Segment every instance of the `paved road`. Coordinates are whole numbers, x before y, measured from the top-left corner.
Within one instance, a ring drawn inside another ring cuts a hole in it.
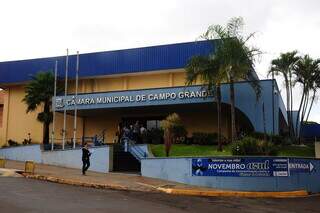
[[[159,212],[220,212],[229,213],[254,212],[320,212],[320,197],[314,197],[294,199],[257,199],[235,198],[207,198],[165,195],[166,194],[157,194],[103,190],[79,187],[52,183],[22,178],[4,177],[0,177],[0,212],[8,213],[15,212],[66,212],[70,213],[75,212],[79,213],[82,212],[122,212],[139,213],[150,212],[154,213]]]

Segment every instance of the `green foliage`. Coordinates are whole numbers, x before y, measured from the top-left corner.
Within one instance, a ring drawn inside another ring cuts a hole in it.
[[[23,100],[27,106],[27,113],[34,111],[39,107],[43,107],[43,111],[39,113],[37,117],[38,121],[42,122],[44,125],[43,143],[49,143],[49,125],[52,121],[53,116],[51,110],[52,101],[52,97],[54,94],[54,76],[52,72],[39,72],[34,76],[33,75],[32,80],[25,88],[25,96]],[[57,93],[61,92],[61,87],[57,84]]]
[[[216,133],[197,132],[196,132],[195,131],[192,135],[192,142],[193,144],[204,145],[218,145],[218,134]],[[226,140],[227,139],[222,136],[222,141],[225,142]]]
[[[313,144],[311,145],[313,146],[299,146],[295,145],[283,146],[279,149],[278,155],[280,156],[295,157],[315,157],[315,148]]]
[[[170,152],[170,156],[177,157],[190,157],[211,156],[230,156],[231,152],[228,146],[227,145],[223,151],[218,151],[218,147],[217,146],[209,145],[195,145],[177,144],[173,144]],[[151,146],[151,150],[155,157],[166,157],[165,150],[163,146],[164,145],[156,145],[152,144]]]
[[[205,157],[214,156],[232,156],[232,145],[226,145],[223,151],[218,151],[218,147],[213,145],[193,145],[177,144],[173,144],[171,150],[170,155],[174,157],[196,157],[207,156]],[[314,157],[314,146],[293,146],[285,146],[279,147],[278,156],[285,157],[293,156],[300,157],[298,156],[305,157]],[[162,144],[150,144],[151,150],[155,157],[165,157],[165,152],[164,148]]]
[[[54,93],[54,76],[52,72],[39,72],[34,76],[33,75],[32,80],[25,88],[25,92],[26,94],[23,100],[27,105],[27,112],[34,111],[40,105],[44,103],[49,103],[50,107],[51,105],[51,99]]]
[[[209,56],[196,56],[191,58],[186,67],[187,74],[186,79],[186,85],[191,85],[199,80],[206,85],[207,92],[211,92],[214,94],[217,101],[217,113],[218,125],[221,123],[221,113],[219,110],[221,107],[220,84],[226,82],[230,83],[230,87],[233,87],[233,83],[240,80],[247,80],[248,82],[255,91],[257,99],[260,97],[261,91],[261,87],[254,68],[256,57],[262,53],[258,48],[250,46],[248,43],[255,33],[245,36],[242,34],[244,23],[243,19],[240,17],[235,17],[228,22],[226,26],[214,25],[209,26],[206,32],[201,37],[201,38],[212,42],[215,49]],[[231,99],[232,137],[232,142],[235,137],[235,117],[234,98]],[[234,90],[230,88],[230,93],[231,97],[234,97]],[[219,139],[219,149],[222,150],[222,143]],[[221,129],[218,127],[218,134],[221,135]]]
[[[266,134],[259,132],[253,132],[248,135],[249,136],[255,138],[259,140],[266,140],[271,142],[276,145],[288,145],[288,140],[290,140],[289,137],[278,135],[274,135]]]
[[[164,141],[166,153],[166,156],[169,156],[170,149],[172,144],[177,141],[178,141],[178,138],[185,137],[187,133],[178,114],[176,113],[172,113],[166,117],[166,119],[161,121],[160,125],[164,132]]]
[[[258,99],[261,93],[261,87],[255,73],[254,69],[254,65],[256,60],[259,55],[261,55],[261,51],[257,47],[251,46],[247,43],[254,37],[254,33],[247,35],[243,35],[244,22],[242,17],[235,17],[230,19],[226,26],[217,25],[213,25],[209,26],[208,30],[200,37],[207,40],[213,41],[216,47],[216,49],[213,56],[210,56],[214,59],[212,63],[217,67],[217,75],[220,82],[229,82],[241,80],[248,80],[249,83],[255,91]]]
[[[176,113],[172,113],[166,117],[166,119],[161,121],[160,124],[161,129],[165,132],[170,132],[171,136],[172,134],[172,139],[175,140],[178,138],[182,137],[186,137],[187,133],[187,132],[178,114]]]
[[[155,128],[152,129],[147,131],[146,136],[148,142],[154,144],[163,144],[163,138],[164,134],[163,130]]]
[[[277,155],[278,150],[276,146],[272,143],[268,141],[265,141],[261,140],[251,137],[244,137],[244,138],[237,142],[233,144],[231,149],[233,155],[240,155],[244,156],[245,155],[262,155],[264,156]]]
[[[18,146],[21,145],[17,142],[11,139],[8,140],[8,145],[11,146]]]

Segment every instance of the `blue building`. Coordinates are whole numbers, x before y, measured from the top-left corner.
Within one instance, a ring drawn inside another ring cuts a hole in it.
[[[67,114],[66,128],[65,135],[70,141],[73,136],[73,130],[74,110],[76,105],[78,111],[76,137],[81,138],[97,136],[103,136],[108,143],[112,143],[118,139],[119,124],[132,125],[137,122],[149,130],[160,128],[158,123],[170,113],[175,112],[179,114],[191,138],[193,133],[200,132],[210,133],[217,132],[216,117],[216,105],[213,97],[206,94],[201,81],[193,86],[185,86],[185,72],[184,68],[191,57],[197,55],[207,55],[215,49],[212,43],[207,41],[191,42],[130,49],[92,53],[83,54],[79,55],[80,61],[78,96],[75,98],[75,79],[76,55],[69,56],[69,67],[68,94],[66,98],[60,93],[53,104],[56,108],[57,114],[55,120],[56,126],[55,137],[59,142],[62,136],[63,126],[63,111],[66,110]],[[41,71],[53,71],[56,60],[58,64],[58,75],[62,84],[65,74],[66,56],[4,62],[0,62],[0,86],[3,90],[2,125],[0,129],[0,144],[5,144],[9,139],[20,142],[30,133],[33,141],[41,142],[43,134],[43,127],[37,120],[37,112],[27,114],[25,104],[21,101],[25,94],[24,87],[30,81],[32,76]],[[236,126],[238,132],[245,131],[265,132],[271,134],[279,134],[286,131],[287,125],[286,110],[276,82],[271,80],[261,80],[261,96],[258,100],[253,90],[247,81],[235,82]],[[229,84],[222,84],[222,131],[225,138],[230,138],[230,109]]]

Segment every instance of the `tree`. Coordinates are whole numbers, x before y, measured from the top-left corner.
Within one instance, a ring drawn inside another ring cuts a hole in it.
[[[293,98],[292,94],[293,82],[293,71],[295,66],[299,59],[299,56],[297,55],[297,51],[291,51],[293,52],[281,53],[279,57],[271,61],[271,67],[269,71],[269,74],[281,75],[283,76],[286,90],[287,108],[288,125],[289,131],[290,138],[293,134],[292,127],[293,123],[292,114]]]
[[[37,120],[43,123],[43,141],[42,139],[43,144],[49,144],[49,126],[52,121],[53,116],[51,111],[52,101],[52,97],[54,93],[54,76],[52,72],[39,72],[34,76],[33,75],[32,80],[25,88],[25,96],[23,100],[27,105],[27,113],[34,111],[39,107],[43,107],[43,111],[37,114]]]
[[[247,80],[255,92],[257,99],[259,98],[261,92],[261,88],[256,74],[254,70],[255,58],[261,54],[261,52],[258,48],[248,45],[248,43],[254,35],[254,32],[247,36],[242,35],[244,23],[243,19],[240,17],[235,17],[230,20],[225,27],[218,25],[211,25],[205,33],[201,37],[208,40],[218,39],[215,44],[216,47],[213,53],[216,62],[217,70],[217,75],[220,82],[228,82],[230,89],[231,120],[231,142],[234,142],[236,138],[235,103],[235,93],[234,82],[243,80]]]
[[[317,90],[320,88],[320,59],[314,60],[309,55],[305,55],[305,56],[299,59],[296,64],[294,68],[294,73],[296,76],[294,83],[300,83],[302,86],[302,96],[300,100],[300,106],[299,104],[298,114],[295,125],[296,130],[296,134],[299,139],[300,144],[301,126],[302,124],[307,121],[315,99]],[[300,116],[300,126],[298,125]],[[309,103],[310,99],[312,101]]]
[[[206,85],[205,89],[206,89],[208,94],[212,93],[215,97],[217,108],[217,120],[218,132],[217,130],[218,138],[218,151],[222,151],[222,144],[221,135],[222,133],[221,124],[221,79],[219,75],[219,64],[214,54],[210,54],[209,56],[195,56],[190,59],[186,67],[187,74],[186,79],[186,85],[191,85],[195,83],[199,79]]]
[[[161,127],[164,131],[164,140],[166,156],[168,157],[169,155],[172,143],[174,143],[178,137],[179,137],[186,134],[186,132],[183,125],[181,120],[178,114],[177,113],[173,113],[169,115],[168,115],[165,120],[162,120],[160,124]]]

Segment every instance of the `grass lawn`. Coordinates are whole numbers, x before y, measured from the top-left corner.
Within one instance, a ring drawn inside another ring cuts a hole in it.
[[[232,156],[230,148],[230,146],[224,146],[224,150],[222,152],[218,152],[217,150],[217,146],[192,145],[173,144],[171,149],[170,156],[173,157],[188,157],[211,156]],[[314,149],[313,147],[305,146],[304,147],[300,146],[288,146],[284,147],[280,147],[278,156],[285,156],[314,157]],[[156,144],[158,145],[151,144],[151,149],[155,157],[165,157],[164,145],[162,144]]]
[[[279,151],[278,156],[291,156],[308,157],[315,157],[315,151],[314,146],[287,146],[285,147],[281,147]]]

